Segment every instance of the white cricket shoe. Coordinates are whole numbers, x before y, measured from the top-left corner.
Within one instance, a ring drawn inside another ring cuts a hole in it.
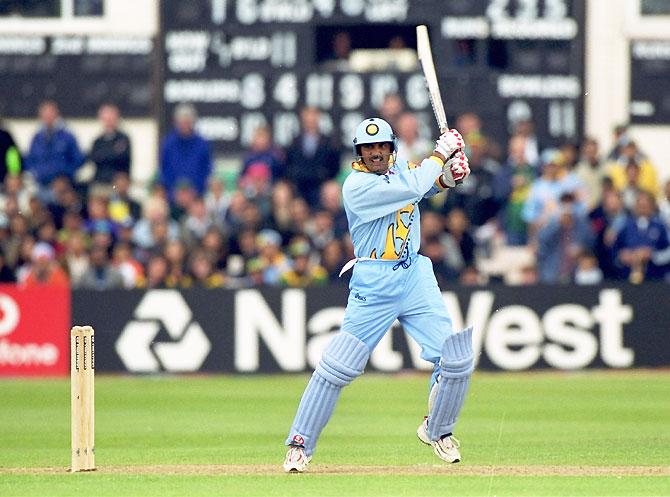
[[[443,460],[450,463],[455,463],[460,461],[461,457],[459,449],[460,447],[460,443],[453,435],[443,436],[437,441],[433,442],[428,435],[428,418],[425,416],[423,421],[419,426],[417,430],[417,435],[420,441],[428,445],[431,445],[436,455]]]
[[[304,472],[311,460],[311,456],[306,456],[304,447],[300,446],[290,446],[285,458],[283,465],[284,472],[297,472],[299,473]]]

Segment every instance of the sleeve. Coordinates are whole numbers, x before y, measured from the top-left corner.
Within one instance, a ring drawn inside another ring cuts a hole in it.
[[[125,147],[123,151],[119,156],[119,160],[123,165],[123,170],[130,173],[132,157],[132,145],[130,139],[128,135],[123,134],[122,139],[125,143]]]
[[[429,198],[433,196],[442,192],[446,191],[448,188],[447,186],[443,184],[441,178],[441,174],[434,182],[433,186],[431,188],[423,197],[424,198]]]
[[[655,247],[653,249],[651,259],[654,264],[658,266],[664,266],[670,264],[670,241],[668,237],[668,232],[662,222],[659,222],[660,235]]]
[[[365,175],[364,181],[354,181],[360,177],[349,177],[349,181],[345,182],[343,194],[347,207],[364,222],[368,222],[394,212],[410,203],[418,201],[434,187],[435,180],[442,172],[442,161],[435,157],[425,158],[420,167],[404,170],[399,174],[373,175],[369,173],[355,173]]]
[[[85,162],[86,158],[79,148],[77,141],[74,135],[69,134],[68,138],[70,154],[70,161],[71,159],[70,168],[71,172],[73,173]]]
[[[31,171],[36,177],[37,173],[34,169],[37,162],[38,150],[39,147],[37,133],[32,139],[28,151],[28,153],[25,157],[24,162],[24,166],[25,170]]]
[[[6,152],[5,161],[8,173],[14,176],[18,175],[21,171],[21,157],[19,152],[15,145],[11,145]]]
[[[560,234],[560,226],[558,216],[554,215],[550,219],[548,223],[538,230],[538,241],[541,247],[546,250],[556,246],[559,242]]]
[[[170,150],[169,137],[166,137],[161,145],[159,161],[160,165],[159,173],[160,183],[169,191],[170,191],[175,181],[174,172],[171,167],[171,161],[169,155]]]
[[[521,217],[527,223],[532,224],[538,221],[542,213],[542,203],[537,192],[536,183],[531,188],[529,195],[522,208]]]

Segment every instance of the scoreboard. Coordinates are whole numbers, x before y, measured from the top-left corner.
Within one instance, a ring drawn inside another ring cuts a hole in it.
[[[34,118],[41,100],[52,99],[56,101],[65,117],[94,117],[99,105],[105,102],[115,102],[126,116],[147,117],[155,113],[154,106],[156,82],[154,75],[156,71],[155,40],[148,37],[131,37],[108,35],[62,35],[48,36],[25,34],[20,35],[0,34],[0,115],[5,117]]]
[[[218,153],[237,153],[247,148],[253,131],[259,124],[271,124],[277,144],[287,145],[299,131],[299,108],[312,104],[323,110],[323,125],[344,147],[350,144],[352,128],[363,118],[375,115],[386,92],[399,93],[409,110],[418,114],[424,134],[434,137],[436,130],[420,67],[360,71],[331,64],[331,41],[339,32],[347,32],[353,49],[381,49],[394,45],[415,49],[415,25],[428,25],[440,85],[450,123],[462,112],[473,111],[482,116],[485,132],[503,144],[517,120],[533,119],[541,146],[554,146],[565,141],[579,141],[582,132],[584,85],[584,0],[189,0],[165,0],[160,3],[161,28],[160,47],[162,94],[159,100],[162,129],[169,127],[174,106],[181,102],[191,102],[199,111],[198,129],[213,142]]]
[[[670,79],[670,41],[664,40],[632,40],[630,49],[631,84],[630,89],[630,122],[634,124],[670,124],[670,94],[667,90]]]

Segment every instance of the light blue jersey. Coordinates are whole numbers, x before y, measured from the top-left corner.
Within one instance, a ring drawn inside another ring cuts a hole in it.
[[[439,359],[441,346],[447,336],[452,333],[452,325],[434,275],[431,260],[418,254],[421,239],[418,203],[421,199],[445,190],[438,179],[442,172],[442,161],[432,156],[418,165],[399,160],[383,175],[369,173],[361,163],[353,163],[354,170],[347,178],[343,187],[343,198],[356,258],[344,268],[354,266],[348,302],[342,327],[343,331],[350,333],[363,342],[372,350],[397,319],[422,348],[422,358],[436,364]]]
[[[348,176],[343,186],[343,201],[347,216],[356,258],[366,258],[398,261],[417,254],[420,242],[420,217],[417,205],[422,198],[427,197],[444,190],[438,179],[442,172],[442,161],[435,156],[424,160],[418,165],[403,160],[393,164],[385,174],[379,175],[367,172],[366,167],[359,163],[353,163],[354,171]]]

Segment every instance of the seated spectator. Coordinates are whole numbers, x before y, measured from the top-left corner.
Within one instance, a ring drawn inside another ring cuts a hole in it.
[[[532,185],[521,214],[523,219],[531,228],[531,233],[535,233],[555,216],[560,197],[567,193],[571,194],[574,207],[585,211],[585,207],[575,195],[575,186],[573,182],[564,180],[566,172],[563,166],[562,156],[554,150],[550,150],[543,153],[543,164],[542,175]]]
[[[123,286],[127,289],[132,289],[138,286],[144,278],[144,268],[133,256],[130,244],[126,242],[120,242],[114,245],[113,251],[112,264],[121,275],[123,279]]]
[[[577,285],[597,285],[603,282],[603,273],[598,264],[597,258],[590,251],[583,251],[578,257],[574,280]]]
[[[112,185],[116,173],[122,173],[129,177],[131,169],[131,144],[128,135],[119,129],[120,113],[116,105],[107,103],[100,106],[98,110],[98,118],[103,129],[101,134],[95,139],[88,157],[96,166],[94,182]]]
[[[628,186],[630,182],[627,170],[627,166],[634,164],[639,167],[639,175],[637,176],[635,185],[638,189],[647,191],[655,197],[658,196],[659,190],[656,168],[639,150],[635,142],[631,140],[622,146],[619,157],[614,161],[609,163],[607,171],[613,182],[614,186],[617,190],[622,191]]]
[[[292,183],[303,198],[307,201],[309,206],[316,206],[319,199],[319,190],[322,183],[330,179],[334,179],[340,171],[340,159],[339,148],[332,144],[330,138],[322,133],[320,129],[320,120],[321,114],[318,108],[309,106],[302,109],[300,114],[301,124],[301,132],[286,151],[286,162],[283,172],[282,177]]]
[[[16,283],[16,276],[13,269],[8,266],[5,256],[0,248],[0,283]]]
[[[193,245],[200,242],[204,237],[210,228],[214,227],[214,222],[208,213],[204,200],[200,198],[195,198],[191,204],[186,214],[181,220],[181,230],[182,236],[186,244]]]
[[[22,175],[10,175],[5,177],[0,194],[0,210],[9,218],[14,214],[20,211],[28,211],[30,198],[35,196],[34,188],[26,184]]]
[[[508,145],[509,152],[507,161],[496,175],[493,184],[493,192],[497,205],[502,206],[500,213],[500,225],[506,237],[507,245],[523,245],[527,243],[527,224],[522,215],[525,204],[530,194],[531,188],[536,175],[535,169],[526,159],[525,153],[526,145],[526,138],[518,135],[511,138]]]
[[[635,208],[638,195],[642,190],[639,186],[640,167],[636,162],[632,161],[626,165],[625,170],[626,182],[622,187],[618,189],[621,193],[624,207],[628,212],[632,212]]]
[[[205,195],[205,203],[208,214],[210,217],[218,227],[223,227],[226,213],[231,201],[232,193],[226,190],[224,180],[215,176],[211,176],[209,183],[209,187]]]
[[[45,286],[61,286],[66,287],[69,285],[68,276],[55,259],[55,250],[48,244],[43,242],[35,244],[32,248],[31,257],[31,262],[19,279],[19,283],[22,287],[27,288]]]
[[[621,154],[623,147],[628,144],[631,140],[628,130],[628,126],[624,124],[620,124],[613,128],[613,140],[614,144],[607,156],[607,162],[617,161]]]
[[[320,202],[319,207],[330,214],[333,220],[333,229],[336,237],[340,237],[348,231],[348,226],[346,213],[342,205],[341,187],[338,182],[332,180],[324,183],[321,188],[320,197]]]
[[[166,277],[167,279],[168,265],[166,260],[161,254],[155,254],[149,257],[147,264],[146,278],[138,283],[138,287],[148,289],[162,289],[167,288]]]
[[[602,196],[602,181],[605,176],[604,166],[599,154],[599,146],[597,141],[592,138],[586,138],[581,145],[581,157],[575,169],[576,175],[584,186],[587,195],[585,199],[586,208],[590,212],[597,207],[601,200]]]
[[[591,227],[592,231],[595,235],[594,252],[596,256],[603,274],[604,278],[611,279],[619,278],[619,270],[614,261],[613,246],[620,232],[624,227],[627,221],[627,214],[620,193],[613,188],[605,187],[603,190],[603,195],[601,203],[590,213]]]
[[[383,98],[379,108],[379,113],[380,117],[389,123],[394,131],[397,127],[399,118],[405,110],[405,105],[401,97],[396,93],[387,93]]]
[[[259,254],[256,242],[257,236],[257,232],[253,230],[242,230],[236,238],[232,238],[231,241],[233,245],[231,249],[231,253],[242,256],[245,264],[250,260],[258,257]]]
[[[225,283],[225,278],[223,274],[215,269],[211,259],[203,250],[197,250],[190,256],[189,263],[189,273],[193,283],[193,287],[209,289],[216,288],[222,288]]]
[[[66,212],[70,211],[77,212],[82,212],[84,209],[82,198],[78,192],[77,192],[68,178],[62,176],[53,180],[50,187],[50,194],[46,199],[46,206],[50,213],[54,221],[59,229],[63,224],[63,218]]]
[[[12,135],[5,129],[1,120],[0,121],[0,183],[4,183],[7,176],[12,176],[17,177],[21,174],[22,162],[21,155]]]
[[[292,185],[285,181],[279,181],[274,184],[271,196],[271,203],[272,207],[268,222],[269,226],[280,233],[284,242],[287,244],[291,236],[292,222],[291,205],[294,198],[294,194]]]
[[[285,158],[282,150],[273,144],[271,129],[267,126],[260,126],[253,132],[249,151],[245,153],[242,159],[242,167],[240,173],[240,177],[244,177],[249,169],[252,165],[260,165],[268,170],[272,182],[276,181],[282,174],[282,169]]]
[[[593,236],[586,216],[583,210],[576,204],[574,195],[570,193],[565,193],[561,197],[558,205],[545,213],[547,220],[540,228],[537,235],[538,241],[537,260],[540,283],[569,283],[573,281],[578,256],[585,250],[590,249]]]
[[[271,173],[268,166],[259,162],[250,164],[244,173],[238,180],[239,188],[244,194],[246,198],[255,204],[259,209],[262,215],[266,218],[270,213],[272,188]]]
[[[350,71],[351,68],[349,60],[352,48],[351,35],[346,31],[338,31],[333,35],[331,43],[331,52],[326,60],[321,64],[321,68],[326,71]]]
[[[290,232],[292,236],[306,234],[308,225],[310,221],[311,215],[310,209],[308,204],[302,197],[296,197],[291,202],[290,207],[291,219]]]
[[[0,241],[0,245],[5,255],[7,262],[10,267],[17,268],[19,261],[19,252],[22,241],[25,238],[30,234],[29,226],[25,216],[19,213],[16,213],[9,218],[9,232],[7,237]]]
[[[310,220],[306,224],[306,234],[309,238],[312,244],[317,250],[321,250],[328,242],[335,238],[333,219],[330,213],[324,210],[319,210],[313,214]]]
[[[665,184],[663,193],[660,200],[659,205],[659,214],[662,220],[668,229],[670,229],[670,179]]]
[[[265,276],[265,271],[266,267],[260,258],[252,258],[246,262],[246,273],[244,286],[248,288],[263,287],[266,283]]]
[[[615,260],[621,271],[622,277],[627,278],[633,283],[640,283],[645,280],[663,279],[670,263],[670,246],[668,231],[656,213],[656,206],[654,198],[647,192],[641,192],[638,196],[634,214],[628,216],[625,226],[620,232],[614,245]]]
[[[180,179],[175,188],[170,203],[170,218],[178,222],[179,222],[186,216],[194,201],[199,198],[196,190],[191,182],[186,179]]]
[[[434,146],[433,142],[421,137],[420,133],[419,122],[416,115],[411,112],[403,112],[398,118],[395,130],[398,140],[397,156],[399,160],[406,160],[413,163],[420,164],[423,159],[432,152]]]
[[[16,263],[16,270],[17,282],[21,283],[23,282],[33,266],[33,252],[36,245],[36,240],[32,234],[28,233],[21,238],[18,250],[18,257]],[[55,258],[55,254],[52,247],[45,245],[44,251],[48,248],[52,250],[53,256],[51,257]]]
[[[535,127],[533,121],[529,119],[523,119],[516,122],[514,126],[514,135],[519,135],[525,138],[524,143],[525,147],[524,154],[524,161],[534,167],[539,167],[541,162],[540,157],[540,151],[542,147],[539,143],[537,136],[535,132]]]
[[[133,224],[141,217],[141,208],[140,204],[131,198],[129,193],[131,184],[128,174],[121,172],[117,172],[112,177],[112,192],[109,199],[108,210],[110,219],[117,225],[129,222]]]
[[[321,266],[312,262],[310,259],[311,248],[308,240],[302,236],[293,238],[288,247],[288,251],[289,255],[292,259],[292,267],[282,273],[279,280],[279,284],[284,287],[301,288],[305,288],[311,286],[322,286],[328,283],[328,275],[325,269]]]
[[[168,263],[168,267],[166,281],[167,286],[171,288],[188,288],[192,286],[192,279],[188,272],[187,265],[187,261],[188,257],[187,248],[181,239],[167,240],[163,250],[163,254]]]
[[[445,247],[438,237],[432,235],[424,239],[421,248],[421,253],[430,259],[433,267],[433,272],[440,287],[448,286],[450,282],[452,282],[459,276],[446,262],[446,258]]]
[[[501,170],[500,163],[487,156],[487,143],[485,138],[478,134],[471,134],[465,137],[466,153],[469,159],[470,169],[470,174],[458,188],[454,188],[446,195],[436,195],[430,199],[432,204],[434,199],[443,198],[444,206],[443,211],[448,212],[455,207],[463,210],[473,226],[478,227],[483,225],[496,216],[502,202],[495,198],[496,184],[496,176]],[[510,186],[512,174],[524,174],[523,171],[517,173],[511,168],[500,178],[507,184],[499,190],[505,192],[500,194],[507,197],[511,194]],[[528,165],[529,176],[534,177],[532,170]]]
[[[232,195],[230,203],[226,212],[223,225],[224,225],[224,231],[230,235],[234,235],[238,233],[242,230],[242,226],[244,219],[244,213],[249,203],[249,202],[241,191],[235,191]]]
[[[475,266],[467,266],[461,271],[459,279],[459,284],[463,286],[483,286],[482,276]]]
[[[62,119],[56,102],[48,100],[41,103],[39,107],[39,118],[42,124],[32,140],[28,154],[25,159],[25,169],[30,172],[45,193],[52,181],[61,176],[66,176],[72,183],[75,173],[83,163],[85,158],[81,152],[75,137],[66,127]]]
[[[250,229],[256,231],[260,230],[264,226],[265,221],[261,213],[259,207],[255,203],[251,202],[247,202],[244,207],[242,214],[240,226],[240,230],[245,230]]]
[[[474,112],[464,112],[457,117],[456,123],[456,127],[463,137],[474,135],[479,135],[486,139],[483,134],[481,118]],[[466,147],[468,144],[467,139],[466,141]]]
[[[197,115],[195,108],[189,104],[180,104],[175,109],[173,114],[174,120],[174,129],[165,137],[161,146],[160,161],[160,179],[167,192],[169,199],[173,201],[177,185],[186,181],[195,188],[197,195],[202,197],[205,193],[207,182],[212,170],[212,161],[209,143],[195,130]]]
[[[89,195],[86,206],[86,216],[83,227],[88,234],[92,234],[95,231],[106,231],[112,233],[115,227],[114,224],[109,217],[108,200],[104,195],[92,193],[94,194]]]
[[[92,247],[90,254],[90,262],[88,270],[84,273],[79,283],[80,288],[104,291],[105,290],[115,289],[124,287],[124,282],[123,277],[114,265],[110,262],[107,250],[101,247]]]
[[[148,198],[144,205],[143,212],[143,216],[135,225],[133,229],[133,243],[142,249],[151,250],[157,245],[157,240],[154,239],[152,227],[160,223],[167,224],[168,235],[168,239],[176,239],[179,235],[179,226],[176,221],[169,218],[169,208],[165,200],[156,196]]]
[[[473,237],[468,233],[469,224],[468,219],[463,211],[459,209],[454,209],[448,214],[446,222],[447,232],[440,235],[440,240],[444,248],[445,258],[445,262],[452,272],[456,274],[460,273],[467,267],[474,266],[474,257],[475,243]]]
[[[226,270],[228,263],[228,256],[229,252],[228,241],[222,234],[220,230],[214,226],[210,226],[203,237],[200,246],[210,260],[213,262],[215,270],[219,271]],[[253,236],[252,238],[252,246],[253,244]]]
[[[38,229],[39,226],[45,223],[53,220],[51,213],[46,207],[45,203],[42,202],[39,197],[36,196],[29,199],[28,219],[30,228],[33,232]]]
[[[264,268],[263,273],[263,280],[266,285],[278,285],[282,274],[290,269],[290,261],[281,250],[281,237],[277,231],[266,229],[260,232],[256,239],[256,244],[259,254],[258,258]]]
[[[351,271],[344,273],[340,279],[339,274],[342,268],[346,263],[342,246],[342,242],[338,239],[333,239],[324,246],[321,252],[321,263],[328,275],[328,279],[330,283],[346,283],[350,277]]]

